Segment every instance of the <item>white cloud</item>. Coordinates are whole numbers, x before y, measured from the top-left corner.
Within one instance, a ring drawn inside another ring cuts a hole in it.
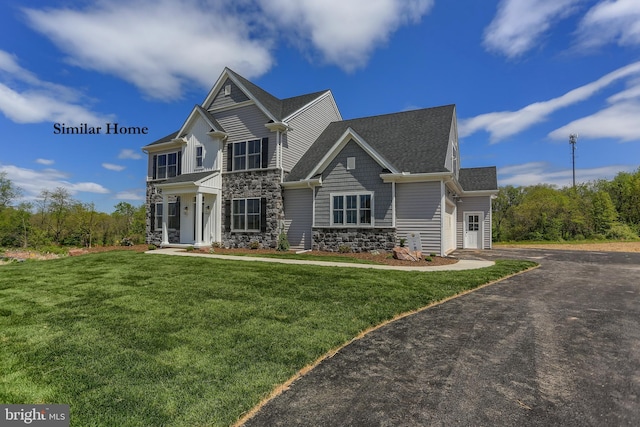
[[[461,137],[467,136],[481,130],[489,131],[491,144],[521,132],[530,127],[545,120],[553,113],[558,110],[588,99],[597,92],[617,81],[622,79],[640,75],[640,61],[618,69],[606,75],[595,81],[570,91],[559,97],[550,100],[533,103],[519,110],[488,113],[471,118],[461,120],[459,124],[459,133]]]
[[[573,14],[576,10],[575,6],[584,0],[501,0],[498,6],[498,11],[493,20],[485,30],[484,39],[484,44],[487,49],[504,55],[510,58],[514,58],[519,56],[535,47],[539,40],[552,26],[562,19]]]
[[[0,165],[0,172],[6,172],[7,176],[14,184],[24,190],[24,199],[29,200],[33,200],[40,194],[42,190],[54,190],[59,187],[66,188],[71,195],[81,192],[104,194],[111,192],[101,185],[93,182],[71,182],[67,173],[54,169],[35,170],[26,168],[22,168],[14,165]]]
[[[44,165],[50,165],[54,164],[54,160],[39,158],[37,160],[36,158],[36,163]]]
[[[120,165],[109,163],[102,163],[102,167],[109,170],[116,171],[121,171],[125,169],[125,167]]]
[[[0,82],[0,111],[9,119],[17,123],[60,122],[74,122],[97,123],[107,120],[112,116],[105,116],[95,113],[81,104],[82,95],[73,89],[38,79],[34,74],[20,66],[14,56],[0,49],[0,76],[5,82]]]
[[[101,1],[80,11],[65,8],[40,10],[25,9],[27,20],[33,29],[49,37],[67,56],[69,62],[80,67],[115,75],[134,84],[150,97],[167,100],[181,95],[185,83],[195,82],[207,88],[224,66],[229,66],[249,78],[261,75],[271,67],[273,60],[269,51],[270,41],[251,39],[255,29],[247,16],[232,15],[233,3],[228,1],[164,0],[134,0],[130,1]]]
[[[609,138],[616,139],[621,142],[640,141],[640,78],[632,80],[626,89],[607,98],[609,106],[593,114],[578,119],[549,133],[550,138],[558,140],[563,139],[571,133],[578,133],[581,138],[593,139],[600,138]]]
[[[578,133],[580,138],[587,138],[591,139],[600,138],[614,138],[623,142],[634,141],[640,141],[640,102],[625,101],[611,106],[594,114],[576,120],[549,133],[549,137],[556,140],[566,138],[571,133]]]
[[[337,65],[347,71],[352,71],[365,65],[372,52],[378,45],[387,41],[390,35],[400,27],[410,23],[417,23],[433,7],[433,0],[326,0],[322,1],[312,0],[259,0],[264,11],[273,21],[280,31],[284,29],[299,46],[305,48],[310,44],[319,51],[326,62]]]
[[[573,177],[573,173],[572,169],[558,169],[546,162],[531,162],[527,163],[498,168],[499,185],[528,186],[542,184],[549,184],[561,187],[572,185]],[[611,179],[620,172],[634,170],[633,166],[618,165],[604,166],[606,167],[576,169],[576,182],[584,183],[600,179]]]
[[[280,40],[288,40],[304,51],[319,52],[324,61],[348,71],[364,66],[375,48],[387,41],[391,34],[403,25],[418,22],[432,7],[434,0],[243,0],[103,0],[79,9],[66,8],[24,9],[27,21],[32,28],[48,37],[66,56],[67,61],[76,66],[117,76],[133,84],[151,98],[169,100],[181,96],[185,88],[194,83],[207,89],[223,67],[228,66],[249,79],[265,74],[274,64],[272,49]]]
[[[126,200],[144,201],[145,199],[144,195],[140,194],[145,190],[128,190],[126,191],[118,192],[115,197],[115,199]]]
[[[616,43],[620,45],[630,45],[628,46],[640,45],[640,2],[637,0],[605,0],[592,7],[582,19],[577,29],[578,45],[583,48],[596,48],[609,43]]]
[[[120,159],[141,159],[142,155],[139,153],[131,149],[122,149],[119,154],[118,157]]]

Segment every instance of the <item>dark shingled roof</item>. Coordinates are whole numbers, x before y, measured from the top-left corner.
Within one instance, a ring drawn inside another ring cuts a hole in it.
[[[227,71],[243,85],[257,100],[261,104],[278,120],[281,120],[328,91],[329,90],[325,90],[304,95],[283,99],[282,100],[272,95],[253,83],[238,74],[232,70],[227,68]]]
[[[160,185],[164,184],[168,184],[190,182],[195,182],[213,174],[217,171],[205,171],[207,172],[202,172],[187,174],[178,175],[178,176],[170,178],[159,183]]]
[[[333,122],[328,126],[294,167],[286,181],[296,181],[305,178],[309,174],[345,131],[350,127],[368,143],[372,148],[390,162],[399,172],[423,173],[446,172],[445,163],[450,134],[455,112],[455,105],[437,107],[349,120]]]
[[[145,147],[168,142],[174,139],[178,136],[178,131],[176,131],[172,133],[149,144],[146,146]]]
[[[214,125],[214,129],[211,130],[226,132],[225,131],[224,129],[217,120],[205,109],[198,105],[196,105],[196,107],[201,113],[205,115],[210,122]]]
[[[496,166],[491,167],[467,168],[461,168],[459,171],[459,178],[458,180],[464,191],[471,191],[494,190],[498,190]]]

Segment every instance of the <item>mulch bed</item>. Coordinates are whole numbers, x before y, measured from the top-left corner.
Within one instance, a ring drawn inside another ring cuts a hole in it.
[[[381,252],[378,254],[372,254],[367,252],[357,253],[345,253],[318,251],[311,251],[303,253],[307,255],[331,256],[362,259],[375,262],[379,264],[398,266],[408,266],[419,267],[455,264],[459,260],[455,258],[437,256],[431,257],[431,261],[427,261],[423,260],[415,262],[398,260],[393,258],[391,252]],[[271,249],[236,249],[214,248],[214,254],[243,255],[248,254],[252,255],[269,254],[276,254],[281,253]],[[206,253],[210,253],[208,249],[200,249],[193,252]]]
[[[433,256],[430,261],[423,260],[415,262],[398,260],[393,258],[391,252],[381,252],[378,254],[372,254],[367,252],[357,253],[345,253],[316,251],[304,252],[309,255],[328,256],[354,258],[371,261],[379,264],[397,266],[409,266],[417,267],[447,265],[457,263],[457,258]],[[122,251],[144,252],[149,250],[149,245],[146,244],[127,246],[98,246],[90,248],[69,249],[69,256],[78,256],[91,253],[97,253],[117,250]],[[15,250],[6,252],[2,255],[7,258],[20,259],[35,259],[42,260],[58,258],[60,255],[52,254],[42,254],[31,251],[22,251]],[[281,253],[271,249],[235,249],[215,248],[214,254],[245,255],[277,254]],[[210,253],[208,248],[193,250],[197,253]]]

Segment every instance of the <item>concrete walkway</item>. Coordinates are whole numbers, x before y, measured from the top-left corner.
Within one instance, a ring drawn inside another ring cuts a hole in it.
[[[188,252],[180,248],[164,248],[145,252],[151,254],[202,257],[228,260],[252,262],[268,262],[285,264],[312,265],[330,267],[342,267],[372,269],[389,270],[412,271],[424,272],[433,271],[456,271],[483,268],[496,264],[492,261],[482,260],[471,260],[467,259],[461,260],[454,264],[438,266],[414,267],[349,263],[343,262],[323,261],[303,260],[280,258],[271,258],[247,256],[219,255]]]

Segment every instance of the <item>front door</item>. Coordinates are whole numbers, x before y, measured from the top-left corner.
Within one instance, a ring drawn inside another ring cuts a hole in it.
[[[481,222],[482,214],[478,212],[469,212],[464,215],[465,221],[464,244],[464,248],[480,248],[481,237],[482,231]]]

